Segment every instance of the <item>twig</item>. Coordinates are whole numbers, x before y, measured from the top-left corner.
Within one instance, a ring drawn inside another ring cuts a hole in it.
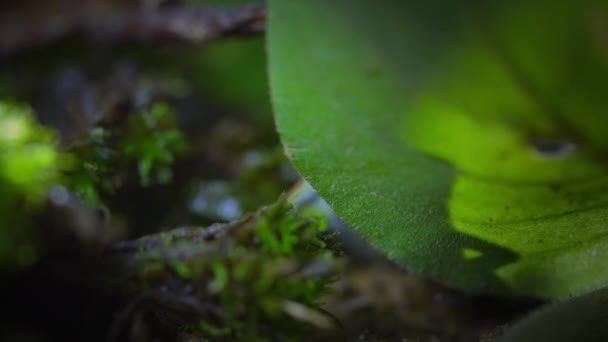
[[[20,7],[0,11],[0,56],[13,54],[29,48],[40,46],[68,36],[77,35],[96,42],[126,42],[144,44],[173,43],[177,42],[196,44],[200,44],[219,37],[230,35],[249,35],[264,32],[266,14],[264,5],[255,4],[225,7],[166,6],[150,10],[123,6],[118,8],[109,6],[97,1],[86,1],[78,2],[63,0],[53,0],[51,5],[41,9],[39,4]]]

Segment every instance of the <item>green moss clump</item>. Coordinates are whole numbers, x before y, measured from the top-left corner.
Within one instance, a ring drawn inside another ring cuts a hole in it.
[[[177,320],[180,332],[205,338],[223,337],[241,340],[269,340],[300,339],[311,330],[321,331],[332,326],[332,320],[320,310],[322,295],[326,293],[336,262],[331,251],[325,249],[319,234],[325,230],[325,223],[299,217],[287,202],[282,199],[275,204],[248,216],[237,222],[205,228],[183,228],[113,246],[113,264],[121,267],[127,281],[135,291],[153,295],[156,304],[153,310],[164,321],[169,314],[172,318],[167,326],[174,326]],[[155,265],[154,272],[150,271],[149,265]],[[158,264],[164,265],[159,271]]]

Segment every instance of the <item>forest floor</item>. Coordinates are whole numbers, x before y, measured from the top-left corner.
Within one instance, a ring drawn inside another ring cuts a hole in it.
[[[366,247],[327,211],[325,221],[307,215],[305,210],[320,201],[302,182],[285,157],[274,128],[267,87],[264,57],[264,7],[259,5],[204,7],[191,2],[142,0],[136,2],[52,0],[0,5],[0,102],[32,112],[38,122],[55,132],[57,153],[72,157],[72,166],[60,167],[61,181],[52,186],[47,199],[35,210],[18,209],[23,215],[6,216],[0,224],[5,227],[29,226],[35,258],[2,261],[0,340],[7,341],[85,341],[320,340],[421,341],[492,341],[508,324],[541,303],[533,298],[502,298],[464,293],[398,268]],[[304,191],[311,199],[294,210],[285,201]]]

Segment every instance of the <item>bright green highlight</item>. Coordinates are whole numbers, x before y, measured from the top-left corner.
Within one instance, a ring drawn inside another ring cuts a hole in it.
[[[469,260],[471,259],[475,259],[480,257],[483,255],[482,252],[472,249],[468,248],[464,248],[462,251],[462,257]]]
[[[0,101],[0,133],[0,164],[0,206],[0,268],[7,268],[28,266],[34,263],[37,258],[36,240],[31,228],[28,215],[35,214],[42,205],[51,184],[59,180],[59,166],[64,163],[57,150],[57,140],[53,131],[38,124],[29,108],[11,101]]]

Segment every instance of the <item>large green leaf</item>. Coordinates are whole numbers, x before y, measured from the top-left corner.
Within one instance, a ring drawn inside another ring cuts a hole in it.
[[[268,47],[272,94],[278,129],[292,162],[342,218],[391,259],[413,271],[430,275],[465,289],[490,292],[560,296],[606,285],[608,278],[608,181],[606,157],[608,150],[608,96],[605,82],[608,78],[608,1],[527,1],[489,2],[464,1],[270,0]]]

